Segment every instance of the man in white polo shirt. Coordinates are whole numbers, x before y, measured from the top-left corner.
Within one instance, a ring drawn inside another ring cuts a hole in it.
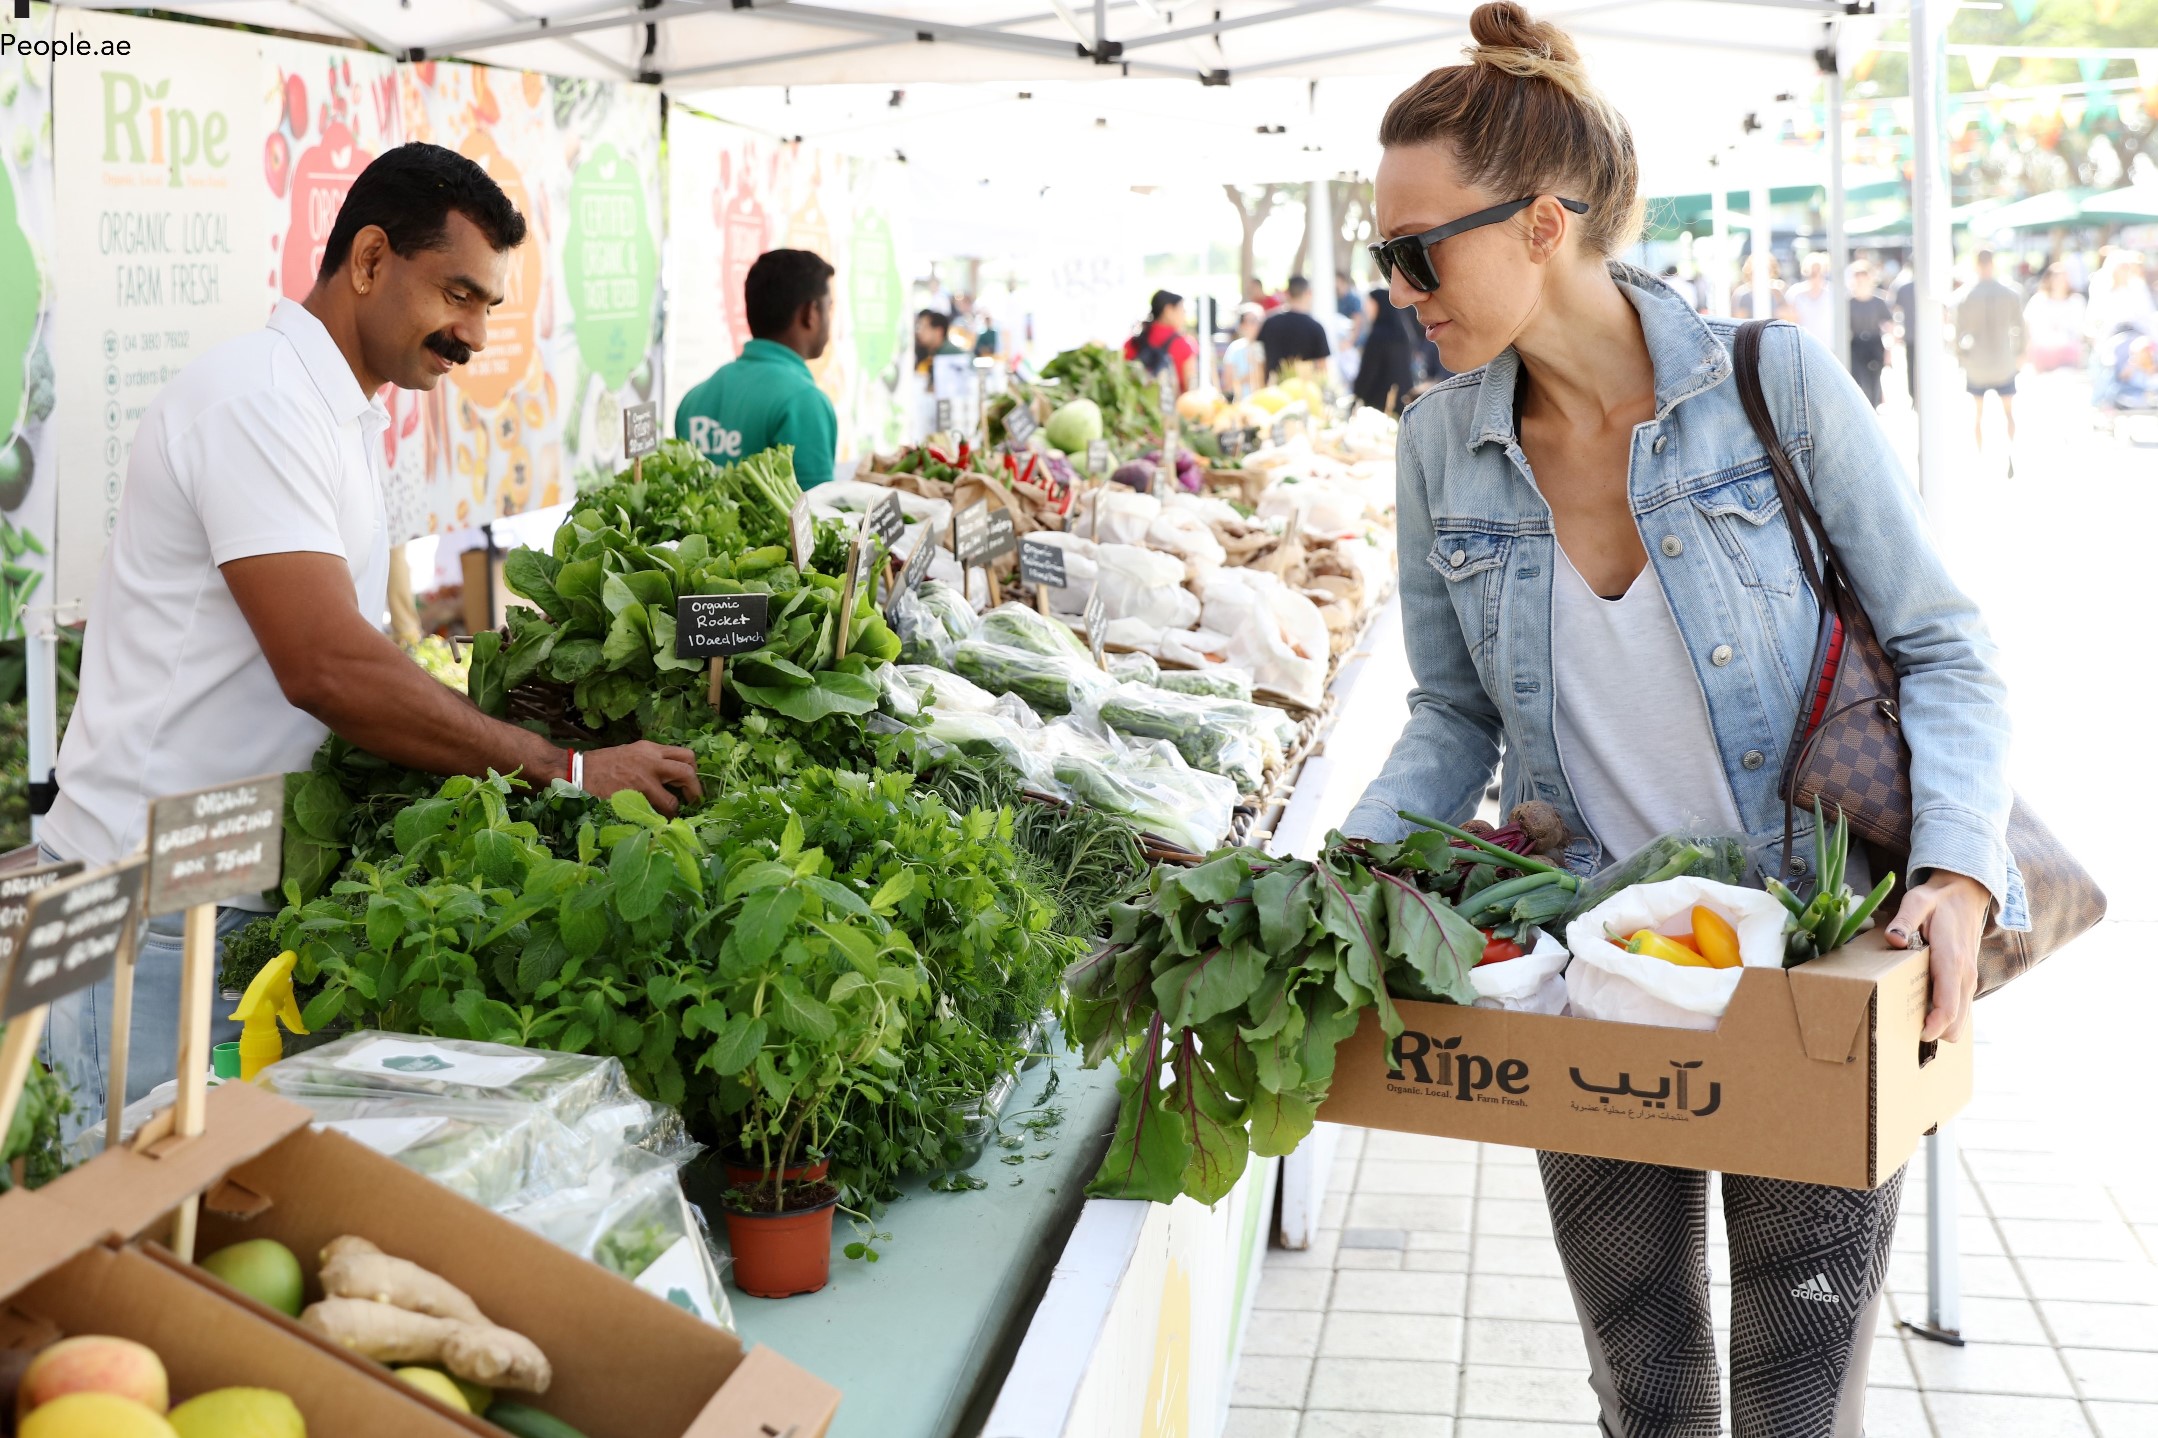
[[[280,302],[265,329],[225,343],[186,368],[146,410],[134,443],[118,521],[87,615],[79,695],[58,759],[59,798],[40,831],[50,856],[104,865],[142,845],[150,799],[261,773],[304,769],[328,731],[402,765],[440,774],[518,771],[538,784],[564,777],[599,795],[637,788],[665,813],[701,794],[691,753],[646,742],[575,755],[524,729],[488,717],[417,666],[377,628],[385,609],[389,545],[381,473],[385,409],[372,397],[386,384],[426,391],[485,345],[488,313],[504,296],[509,252],[525,240],[525,220],[480,166],[444,147],[409,143],[376,159],[353,184],[327,242],[318,282],[304,303]],[[181,915],[153,917],[139,952],[128,1089],[130,1101],[175,1072]],[[103,1111],[110,981],[53,1008],[45,1055],[62,1066],[89,1119]],[[251,919],[259,904],[220,911],[220,937]]]

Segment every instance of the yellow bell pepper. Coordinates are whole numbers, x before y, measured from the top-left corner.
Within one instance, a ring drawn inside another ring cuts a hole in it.
[[[1652,956],[1676,965],[1695,967],[1713,967],[1707,959],[1668,937],[1646,928],[1634,933],[1627,941],[1626,949],[1628,953]]]
[[[1691,915],[1695,945],[1711,966],[1720,969],[1740,966],[1741,958],[1738,939],[1734,927],[1721,914],[1704,906],[1695,906]]]

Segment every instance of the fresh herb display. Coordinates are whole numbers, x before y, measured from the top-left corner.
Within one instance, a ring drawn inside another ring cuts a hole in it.
[[[1117,1055],[1124,1071],[1117,1133],[1089,1194],[1170,1202],[1180,1193],[1211,1204],[1230,1192],[1250,1155],[1286,1155],[1309,1131],[1331,1087],[1336,1049],[1372,1007],[1390,1038],[1402,1031],[1395,996],[1469,1003],[1476,995],[1466,976],[1484,952],[1486,938],[1438,894],[1464,864],[1443,835],[1425,832],[1391,845],[1354,843],[1331,833],[1316,862],[1267,857],[1246,849],[1222,849],[1194,869],[1156,869],[1148,899],[1116,907],[1110,943],[1068,974],[1070,1027],[1090,1066]]]
[[[1889,873],[1862,899],[1851,890],[1845,877],[1849,854],[1849,825],[1841,809],[1833,825],[1826,820],[1817,799],[1815,808],[1814,851],[1815,894],[1804,901],[1773,877],[1767,880],[1767,889],[1784,904],[1791,917],[1786,932],[1785,968],[1795,967],[1847,944],[1870,925],[1871,918],[1895,887],[1897,875]]]
[[[1117,449],[1127,451],[1158,441],[1162,433],[1159,393],[1144,377],[1139,367],[1112,348],[1092,343],[1059,353],[1041,368],[1042,379],[1059,382],[1045,391],[1058,406],[1077,398],[1090,399],[1100,410],[1101,431]],[[1004,437],[1002,418],[1013,402],[1008,398],[990,403],[989,439],[1000,443]]]
[[[0,1193],[15,1186],[14,1165],[20,1160],[24,1169],[24,1187],[36,1188],[56,1177],[68,1167],[61,1137],[61,1120],[75,1108],[68,1086],[42,1062],[32,1058],[18,1107],[6,1132],[0,1135]]]

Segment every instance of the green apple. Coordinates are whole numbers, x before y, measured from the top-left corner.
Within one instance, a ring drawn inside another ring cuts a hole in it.
[[[300,1263],[291,1250],[273,1239],[255,1239],[231,1245],[202,1258],[200,1266],[228,1284],[272,1308],[296,1318],[302,1310],[304,1282]]]

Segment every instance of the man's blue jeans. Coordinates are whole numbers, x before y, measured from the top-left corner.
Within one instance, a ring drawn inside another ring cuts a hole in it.
[[[150,918],[137,943],[126,1101],[134,1102],[162,1082],[176,1077],[184,915],[178,912]],[[40,1058],[57,1070],[74,1097],[75,1110],[62,1121],[64,1142],[104,1119],[108,1082],[113,985],[109,978],[55,1002],[48,1013]],[[221,906],[216,913],[219,942],[261,915],[253,911]],[[212,1043],[238,1039],[240,1026],[224,1017],[230,1007],[213,993]]]

